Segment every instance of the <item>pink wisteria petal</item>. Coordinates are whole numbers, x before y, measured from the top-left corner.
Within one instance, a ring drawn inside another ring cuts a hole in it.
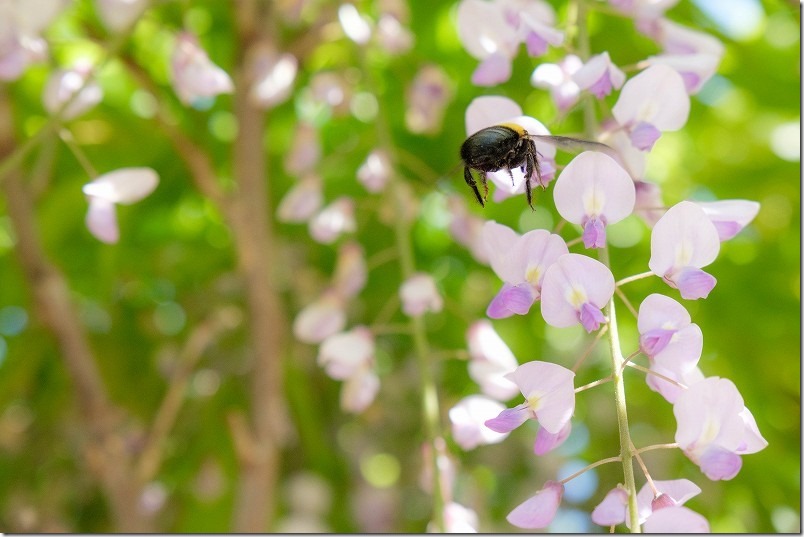
[[[542,285],[541,296],[541,311],[546,323],[556,327],[570,327],[580,322],[580,314],[582,306],[587,303],[600,309],[609,301],[614,291],[614,278],[609,269],[598,261],[583,255],[570,253],[562,256],[547,269]]]
[[[498,433],[508,433],[517,428],[530,418],[530,412],[526,404],[522,404],[515,407],[502,410],[496,417],[489,419],[484,422],[486,427]]]
[[[715,286],[717,282],[716,278],[710,274],[695,267],[684,267],[674,276],[664,278],[675,285],[679,290],[683,299],[693,300],[703,298],[705,299]]]
[[[662,197],[661,189],[657,184],[644,181],[635,181],[636,195],[635,207],[634,212],[645,221],[649,228],[652,228],[666,211]],[[634,170],[631,170],[632,175]]]
[[[587,302],[582,305],[579,314],[579,319],[582,326],[590,333],[598,329],[600,325],[606,322],[606,320],[600,308]]]
[[[538,361],[532,361],[521,365],[513,372],[506,376],[518,386],[529,403],[534,405],[532,409],[540,424],[544,429],[553,434],[558,434],[570,419],[575,409],[574,372],[555,363]]]
[[[670,208],[654,226],[651,236],[651,257],[648,264],[653,273],[667,280],[674,280],[684,268],[701,268],[713,262],[719,253],[720,241],[717,230],[701,208],[691,202],[683,201]]]
[[[697,461],[702,472],[711,480],[729,480],[735,477],[739,472],[742,466],[742,459],[739,455],[729,450],[716,446],[711,446],[699,456]]]
[[[515,51],[516,44],[518,39],[505,18],[503,11],[495,3],[483,0],[462,0],[458,6],[457,17],[458,36],[466,51],[475,58],[481,60],[496,52],[502,52],[511,56]]]
[[[662,349],[652,355],[653,361],[656,364],[673,371],[682,376],[697,366],[699,360],[703,349],[703,334],[699,326],[693,323],[675,332],[669,343]]]
[[[650,151],[653,147],[655,143],[661,136],[661,131],[652,124],[644,121],[640,121],[632,128],[630,135],[631,142],[633,146],[642,151]]]
[[[695,204],[702,208],[707,216],[714,224],[718,232],[721,242],[732,238],[751,222],[756,216],[760,208],[760,204],[758,202],[746,200],[724,200],[713,202],[695,202]]]
[[[745,435],[743,439],[743,443],[738,448],[739,454],[750,454],[758,452],[767,447],[768,443],[766,439],[761,435],[754,417],[747,407],[740,412],[740,416],[744,423],[745,428],[744,431]]]
[[[678,425],[675,438],[683,450],[701,446],[699,440],[705,435],[709,442],[715,442],[728,449],[737,449],[743,437],[744,423],[738,414],[745,408],[743,400],[736,387],[730,380],[717,377],[711,377],[688,388],[675,403],[674,410]]]
[[[521,251],[515,248],[521,236],[510,228],[494,221],[488,221],[483,225],[481,236],[489,261],[490,266],[501,280],[515,284],[524,281],[521,264],[517,262],[517,258],[521,259],[523,256]]]
[[[332,279],[332,287],[335,292],[345,298],[351,298],[357,295],[365,286],[367,279],[367,269],[364,251],[362,246],[354,241],[345,243],[339,250],[334,273]]]
[[[413,275],[403,282],[399,290],[399,294],[402,306],[402,311],[407,315],[413,317],[421,316],[428,312],[440,312],[443,307],[443,299],[438,291],[434,280],[430,274],[420,272]]]
[[[84,194],[91,197],[103,199],[109,202],[119,204],[129,204],[139,201],[152,193],[158,184],[159,178],[155,170],[145,167],[137,167],[133,168],[122,168],[102,175],[91,182],[84,185],[82,189]]]
[[[119,239],[119,231],[116,214],[116,205],[106,199],[90,196],[88,209],[85,222],[87,227],[91,234],[104,243],[111,244],[117,243]]]
[[[342,196],[323,208],[309,220],[308,227],[311,237],[317,242],[324,244],[330,244],[336,241],[342,234],[356,231],[355,208],[354,200],[346,196]]]
[[[646,533],[663,533],[667,534],[684,533],[708,533],[711,531],[708,521],[701,515],[683,506],[676,506],[658,510],[652,514],[645,522],[642,529]]]
[[[664,496],[668,496],[671,501],[671,505],[681,505],[693,497],[701,493],[701,489],[696,484],[687,479],[678,479],[674,480],[654,480],[654,485],[659,492]],[[646,483],[640,490],[637,495],[637,505],[640,525],[651,515],[654,508],[654,496],[653,489]],[[668,502],[664,500],[665,507]],[[630,527],[627,520],[626,524]]]
[[[707,53],[695,53],[691,54],[662,54],[648,57],[646,61],[649,65],[665,64],[677,71],[681,76],[684,82],[687,92],[691,95],[697,93],[710,78],[714,75],[720,62],[720,57]]]
[[[642,122],[650,124],[660,131],[672,131],[680,129],[687,122],[690,106],[690,100],[683,80],[679,74],[669,66],[659,64],[651,66],[629,80],[624,84],[617,102],[611,111],[620,126],[636,125]]]
[[[148,6],[148,0],[97,0],[95,4],[98,15],[102,22],[110,31],[119,33],[130,27],[139,17]]]
[[[585,65],[573,74],[573,79],[578,85],[580,89],[587,89],[598,98],[602,98],[611,93],[611,89],[620,89],[623,85],[625,81],[625,75],[617,66],[612,63],[608,52],[604,52],[589,59]]]
[[[311,174],[304,177],[291,188],[281,200],[277,209],[277,219],[282,222],[291,223],[300,223],[308,221],[321,207],[323,202],[323,197],[321,179],[317,175]]]
[[[548,481],[538,493],[518,506],[506,517],[509,523],[523,529],[537,529],[546,528],[552,521],[555,517],[563,495],[564,488],[561,483],[553,481]]]
[[[497,85],[505,82],[510,79],[512,72],[512,65],[511,60],[508,55],[499,52],[495,52],[484,59],[481,62],[473,72],[471,76],[471,82],[477,86],[488,87]]]
[[[672,298],[657,293],[653,293],[644,299],[639,308],[637,323],[638,330],[640,334],[657,329],[665,329],[676,331],[687,326],[691,323],[691,318],[688,312],[684,306]]]
[[[582,66],[582,62],[579,57],[569,54],[558,64],[542,63],[535,69],[531,77],[531,83],[534,87],[548,89],[552,98],[559,110],[566,111],[576,103],[580,96],[580,88],[572,77]]]
[[[706,379],[699,367],[693,367],[691,370],[680,373],[677,368],[669,369],[655,363],[651,365],[650,370],[680,383],[684,386],[689,387],[696,383]],[[646,383],[650,389],[658,393],[670,403],[674,405],[680,395],[686,389],[652,374],[646,375]]]
[[[380,387],[380,379],[372,369],[365,368],[358,371],[356,374],[345,381],[341,389],[340,402],[341,409],[346,412],[355,413],[363,412],[375,399]]]
[[[536,298],[532,286],[526,283],[515,285],[505,283],[499,292],[492,300],[487,309],[487,314],[490,318],[495,319],[506,318],[512,315],[524,315],[528,313]]]
[[[328,337],[341,331],[346,325],[345,305],[342,298],[331,292],[325,294],[301,310],[295,318],[292,327],[294,336],[301,342],[313,344],[317,344],[323,341]]]
[[[669,54],[689,54],[704,53],[719,58],[723,56],[725,50],[724,46],[718,39],[711,35],[676,23],[668,19],[658,20],[657,37],[665,52]]]
[[[531,284],[538,292],[541,288],[546,269],[555,262],[563,255],[569,253],[566,243],[559,235],[550,233],[545,230],[537,230],[526,232],[515,246],[524,252],[523,264],[525,281]]]
[[[556,182],[553,193],[557,211],[562,217],[575,224],[584,225],[585,221],[591,219],[603,219],[607,225],[621,221],[633,211],[635,200],[635,187],[630,175],[612,158],[600,152],[586,151],[575,157],[565,168]]]
[[[363,326],[358,326],[350,331],[337,333],[328,337],[321,343],[317,359],[318,364],[326,370],[327,375],[336,380],[345,380],[355,375],[359,370],[367,367],[373,362],[375,349],[374,339],[370,330]]]
[[[201,99],[213,97],[225,93],[232,93],[234,89],[233,82],[227,73],[211,61],[206,52],[200,45],[196,37],[187,32],[182,32],[177,37],[171,60],[171,72],[173,87],[182,102],[187,105],[192,105]]]
[[[605,223],[601,220],[597,218],[593,218],[586,221],[583,227],[582,239],[585,247],[588,248],[603,248],[606,244],[606,238]]]
[[[473,99],[467,107],[465,114],[466,135],[470,135],[484,128],[503,122],[508,118],[518,117],[522,115],[522,110],[520,106],[512,100],[506,97],[498,96],[482,96]]]
[[[506,409],[503,404],[487,397],[473,394],[462,399],[453,407],[449,411],[452,436],[456,443],[464,450],[471,450],[480,445],[494,444],[500,442],[506,438],[509,434],[496,432],[485,425],[486,421],[494,418]]]
[[[91,75],[92,66],[86,63],[80,63],[70,69],[56,70],[49,78],[44,89],[42,97],[44,107],[50,114],[54,114],[60,110],[62,119],[71,120],[83,114],[102,101],[103,91],[98,83],[94,81],[87,83],[86,79]]]
[[[612,526],[621,524],[626,521],[626,517],[628,498],[628,493],[622,486],[618,486],[608,492],[601,503],[596,506],[591,514],[591,518],[594,523],[603,526]]]
[[[468,349],[470,358],[468,369],[470,377],[479,385],[483,393],[498,400],[507,400],[519,393],[518,386],[503,376],[517,368],[518,362],[510,349],[495,331],[492,324],[487,320],[479,320],[471,324],[467,332]]]
[[[569,421],[556,433],[552,433],[540,426],[538,430],[534,444],[534,453],[537,455],[543,455],[557,448],[563,444],[570,435],[572,428],[571,420]]]

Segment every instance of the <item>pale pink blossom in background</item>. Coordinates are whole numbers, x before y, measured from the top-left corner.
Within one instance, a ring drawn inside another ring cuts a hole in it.
[[[412,132],[418,134],[432,134],[440,131],[447,106],[453,97],[454,91],[449,78],[440,66],[430,64],[422,67],[417,74],[408,88],[406,93],[407,99],[407,106],[405,118],[406,127]]]
[[[293,223],[300,223],[308,221],[321,207],[323,203],[323,196],[320,176],[310,173],[296,183],[285,195],[281,200],[276,210],[277,218],[280,222]]]
[[[91,182],[84,185],[82,191],[88,198],[89,206],[86,218],[86,226],[94,236],[103,242],[110,243],[116,243],[119,239],[119,231],[116,214],[116,205],[121,204],[126,205],[137,202],[149,195],[157,187],[159,180],[158,175],[152,168],[122,168],[102,175]]]
[[[455,241],[467,248],[477,262],[488,264],[488,256],[482,236],[482,229],[486,221],[467,210],[465,199],[461,196],[452,194],[447,197],[447,207],[450,215],[449,230]]]
[[[375,398],[380,386],[380,381],[374,370],[374,359],[375,347],[373,335],[369,329],[363,326],[358,326],[350,331],[338,333],[329,336],[321,343],[317,360],[319,365],[325,368],[327,375],[334,379],[344,381],[341,391],[340,403],[342,410],[353,413],[359,413],[366,409]]]
[[[666,211],[662,197],[661,188],[657,184],[645,181],[635,181],[635,187],[636,195],[634,213],[640,217],[651,229]]]
[[[375,149],[369,153],[365,160],[358,169],[357,174],[358,181],[371,193],[377,193],[383,190],[391,176],[392,171],[390,158],[384,150],[380,149]]]
[[[339,249],[333,276],[332,279],[332,287],[337,293],[346,298],[351,298],[357,295],[365,286],[367,279],[367,267],[363,248],[357,241],[350,241],[343,244]]]
[[[572,75],[572,78],[581,90],[587,90],[600,99],[611,93],[612,89],[620,89],[623,85],[625,81],[625,75],[616,65],[612,63],[608,52],[604,52],[590,58],[585,64]]]
[[[285,156],[284,163],[284,167],[288,173],[300,175],[308,172],[312,172],[320,160],[321,156],[321,148],[317,129],[310,123],[305,121],[301,121],[297,123],[292,144],[289,153]]]
[[[149,0],[95,0],[96,11],[103,24],[112,32],[120,33],[126,30],[136,21],[149,5]]]
[[[25,71],[30,64],[43,61],[47,58],[48,44],[40,35],[70,3],[66,0],[6,0],[0,3],[0,80],[11,81],[18,79]]]
[[[472,395],[463,398],[454,406],[450,409],[448,414],[450,419],[452,436],[456,443],[464,450],[471,450],[480,445],[499,443],[507,437],[509,433],[499,433],[485,426],[485,422],[493,418],[506,408],[503,404],[490,398],[480,395]]]
[[[407,315],[411,317],[418,317],[427,312],[440,312],[443,307],[443,300],[436,287],[435,282],[430,274],[422,273],[417,273],[404,281],[399,290],[399,294],[402,305],[402,311]]]
[[[574,77],[583,67],[582,59],[569,53],[558,64],[542,63],[533,72],[531,78],[531,84],[535,87],[549,90],[553,100],[560,112],[565,112],[579,100],[581,89]]]
[[[220,94],[230,93],[234,92],[234,85],[228,74],[210,60],[206,52],[200,45],[197,38],[188,32],[182,32],[177,36],[171,59],[171,77],[174,89],[182,102],[187,105],[193,105],[206,98],[214,97]]]
[[[505,376],[514,371],[518,366],[518,362],[510,349],[495,331],[490,321],[483,319],[472,323],[467,332],[468,349],[470,357],[468,369],[470,377],[479,385],[483,393],[500,401],[507,401],[520,392],[518,386]]]
[[[309,222],[309,231],[312,238],[317,242],[324,244],[330,244],[336,241],[342,234],[355,232],[356,228],[354,200],[345,196],[341,196],[319,211]]]
[[[675,506],[659,510],[653,513],[645,522],[642,529],[646,533],[659,533],[668,534],[691,533],[708,533],[711,531],[708,521],[701,515],[683,506]]]
[[[446,533],[456,533],[465,534],[478,533],[477,529],[479,525],[477,513],[473,510],[455,502],[448,502],[444,508],[444,524]],[[438,530],[432,522],[427,527],[427,533],[438,533]]]
[[[103,91],[95,80],[87,81],[92,74],[92,65],[87,61],[79,61],[72,67],[68,69],[60,69],[53,72],[50,76],[45,86],[42,97],[44,107],[51,115],[61,111],[61,119],[68,121],[81,115],[100,103],[103,97]]]
[[[367,17],[361,15],[355,6],[349,3],[343,3],[338,9],[338,18],[345,35],[354,42],[360,45],[365,45],[371,37],[372,30],[370,22]]]
[[[303,343],[318,344],[328,337],[341,331],[346,325],[345,299],[333,291],[327,291],[314,301],[303,308],[295,317],[292,328],[294,336]]]
[[[249,92],[249,98],[252,104],[261,109],[270,109],[284,102],[291,96],[298,71],[298,59],[292,54],[286,52],[282,53],[276,50],[270,45],[262,43],[251,48],[247,64],[252,82]]]

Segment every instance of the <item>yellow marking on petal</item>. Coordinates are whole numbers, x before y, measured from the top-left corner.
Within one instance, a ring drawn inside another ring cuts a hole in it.
[[[588,302],[587,297],[585,290],[581,287],[573,286],[567,296],[567,301],[576,309],[580,309],[584,303]]]
[[[526,272],[526,281],[532,285],[537,286],[540,280],[542,273],[542,268],[539,264],[534,266],[530,267],[529,266]]]
[[[606,198],[604,192],[593,187],[586,190],[583,195],[583,199],[584,211],[587,216],[596,217],[600,215],[605,204]]]
[[[676,259],[675,267],[683,267],[689,265],[694,252],[694,247],[687,239],[683,239],[676,245],[675,252],[675,261]]]
[[[542,400],[540,394],[531,394],[526,400],[529,409],[534,413],[542,406]]]

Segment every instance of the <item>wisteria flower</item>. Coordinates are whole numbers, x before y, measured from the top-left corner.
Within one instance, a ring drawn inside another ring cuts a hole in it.
[[[277,218],[280,222],[293,223],[300,223],[308,221],[321,207],[323,201],[323,197],[321,179],[318,175],[312,174],[308,174],[294,185],[285,195],[280,202],[277,208]]]
[[[720,62],[720,58],[711,54],[698,53],[694,54],[662,54],[648,57],[645,63],[648,65],[656,65],[661,64],[666,65],[674,69],[683,79],[687,91],[690,95],[697,93],[710,78],[714,75]]]
[[[603,500],[592,511],[591,518],[594,523],[603,526],[613,526],[624,523],[627,517],[628,496],[628,492],[622,485],[618,485],[607,493]]]
[[[467,108],[465,116],[468,136],[484,128],[504,123],[514,123],[524,128],[529,134],[544,135],[550,135],[549,130],[539,121],[531,117],[522,115],[521,107],[510,99],[498,96],[482,96],[474,99]],[[526,170],[524,166],[513,170],[502,170],[486,173],[486,177],[495,184],[494,201],[500,201],[514,195],[525,193]],[[555,163],[556,147],[536,140],[536,147],[539,154],[539,160],[541,183],[536,173],[529,179],[532,185],[537,184],[545,188],[554,177],[556,168]]]
[[[616,65],[612,63],[608,52],[604,52],[590,58],[585,64],[572,75],[573,80],[581,90],[587,90],[599,99],[601,99],[611,93],[612,89],[620,89],[623,85],[625,81],[625,75]]]
[[[489,305],[487,315],[492,318],[503,318],[516,314],[526,314],[534,302],[540,298],[542,283],[546,270],[561,256],[569,252],[562,238],[545,230],[532,230],[521,236],[509,228],[490,220],[483,227],[482,236],[491,267],[505,284]]]
[[[402,283],[399,292],[403,312],[410,317],[418,317],[423,315],[427,312],[440,312],[443,306],[443,299],[438,291],[432,276],[426,273],[416,273]]]
[[[362,163],[357,172],[358,181],[371,193],[377,193],[382,191],[391,176],[391,162],[386,152],[381,149],[375,149],[367,156],[366,160]]]
[[[482,239],[482,229],[485,224],[485,220],[473,214],[468,211],[463,197],[454,194],[447,197],[447,205],[450,216],[449,229],[451,235],[455,241],[468,249],[476,261],[484,264],[488,264],[488,256],[484,242]]]
[[[447,106],[452,99],[454,92],[449,78],[445,72],[440,66],[432,65],[425,65],[419,71],[413,80],[407,91],[407,106],[405,116],[405,124],[410,131],[417,134],[430,134],[439,132]]]
[[[65,0],[27,0],[14,2],[8,1],[0,2],[0,80],[9,81],[15,80],[22,75],[30,64],[46,60],[48,46],[46,40],[42,38],[41,34],[63,10],[70,3]]]
[[[319,365],[325,368],[327,375],[336,380],[345,380],[341,393],[341,407],[346,411],[356,413],[363,411],[374,399],[379,388],[379,379],[374,371],[374,359],[375,347],[373,335],[369,329],[363,326],[359,326],[350,331],[337,333],[329,336],[321,343],[317,360]]]
[[[638,215],[651,229],[666,211],[662,197],[661,188],[657,184],[645,181],[635,181],[635,189],[636,193],[634,213]]]
[[[92,72],[92,66],[86,62],[79,62],[69,69],[61,69],[53,72],[47,82],[42,96],[44,107],[50,114],[54,114],[61,110],[61,117],[65,120],[71,120],[83,114],[99,103],[103,97],[103,92],[100,86],[94,80],[87,82]]]
[[[319,298],[302,309],[295,318],[292,327],[294,336],[300,341],[305,343],[316,344],[321,342],[328,337],[341,331],[346,325],[345,299],[337,293],[331,290],[326,292]]]
[[[725,49],[722,43],[716,38],[710,35],[679,24],[668,19],[660,18],[651,35],[662,47],[666,54],[708,54],[719,58],[723,56]]]
[[[341,296],[347,298],[351,298],[357,295],[365,286],[367,279],[367,270],[365,257],[363,247],[358,243],[353,240],[342,245],[339,249],[334,272],[332,279],[332,288]]]
[[[447,533],[477,533],[477,529],[479,525],[478,517],[475,511],[465,507],[455,502],[449,502],[444,509],[444,519],[445,529]]]
[[[330,244],[336,241],[342,234],[356,231],[356,223],[354,213],[354,202],[350,197],[342,196],[331,203],[316,214],[309,222],[309,231],[312,238],[317,242],[324,244]]]
[[[566,167],[559,177],[554,188],[554,197],[556,208],[561,216],[568,221],[583,226],[583,241],[586,248],[600,248],[606,246],[606,226],[620,221],[632,213],[635,202],[635,191],[634,182],[625,170],[616,163],[614,159],[602,153],[587,151],[576,156]]]
[[[690,316],[685,308],[675,300],[659,294],[651,294],[640,305],[638,319],[638,328],[640,335],[640,350],[650,358],[651,370],[684,384],[695,379],[697,374],[696,369],[703,347],[703,335],[699,326],[691,322]],[[675,401],[681,388],[654,375],[648,375],[647,381],[651,389],[658,392],[671,403]]]
[[[690,106],[690,100],[682,78],[676,71],[662,64],[649,67],[625,83],[618,100],[612,110],[612,114],[619,124],[628,131],[633,145],[642,150],[649,151],[663,132],[678,130],[687,122]]]
[[[600,324],[606,322],[601,310],[613,296],[615,283],[611,271],[602,263],[584,255],[570,253],[563,255],[547,269],[542,286],[541,301],[541,311],[546,323],[556,327],[568,327],[579,323],[589,332],[597,330]]]
[[[492,430],[484,425],[486,421],[495,417],[506,408],[502,403],[481,395],[472,395],[463,398],[448,411],[453,439],[464,450],[471,450],[480,445],[499,443],[507,437],[509,433],[500,433]]]
[[[150,194],[157,187],[159,180],[158,175],[152,168],[122,168],[102,175],[84,186],[82,190],[89,200],[89,206],[86,218],[87,229],[97,238],[106,243],[116,243],[119,239],[119,231],[116,213],[116,205],[121,204],[126,205],[137,202]]]
[[[555,449],[564,443],[571,433],[572,429],[572,424],[570,420],[556,433],[551,433],[539,425],[533,447],[534,454],[541,456]]]
[[[308,172],[312,172],[320,160],[321,156],[321,147],[317,130],[313,124],[303,121],[297,124],[293,140],[290,151],[286,156],[284,162],[285,169],[290,173],[295,174],[303,174]]]
[[[645,522],[642,529],[646,533],[677,534],[682,533],[709,533],[711,530],[708,522],[702,515],[682,506],[675,506],[655,511]]]
[[[338,11],[338,18],[342,28],[347,37],[359,45],[365,45],[371,36],[372,30],[370,20],[366,17],[360,14],[356,7],[352,4],[348,3],[340,4]]]
[[[470,359],[468,368],[470,377],[479,385],[483,393],[500,401],[505,401],[510,399],[519,392],[518,386],[505,376],[517,368],[518,362],[509,348],[499,336],[489,321],[483,319],[472,323],[467,332],[468,348]]]
[[[175,46],[171,60],[171,70],[173,87],[182,102],[187,105],[194,106],[198,105],[203,101],[221,94],[233,92],[234,88],[233,83],[228,74],[211,61],[195,36],[187,32],[182,32],[177,36]]]
[[[573,382],[575,373],[557,364],[532,360],[520,366],[506,377],[515,383],[526,398],[526,402],[515,407],[504,410],[495,418],[486,421],[486,426],[497,432],[506,433],[518,427],[529,419],[537,420],[540,426],[551,433],[558,434],[570,420],[575,408],[575,394]]]
[[[723,200],[712,202],[693,202],[697,205],[702,208],[707,217],[711,220],[717,230],[721,242],[731,239],[752,221],[756,216],[760,208],[759,202],[744,200]]]
[[[581,88],[574,77],[582,69],[583,63],[580,58],[569,53],[558,64],[542,63],[533,72],[531,78],[531,84],[535,87],[549,90],[552,99],[560,112],[565,112],[579,100]]]
[[[148,0],[96,0],[95,4],[98,15],[102,22],[110,31],[119,33],[124,31],[130,27],[139,17],[148,6]]]
[[[767,447],[767,441],[763,438],[751,413],[745,406],[742,398],[734,384],[730,380],[717,377],[710,377],[694,384],[679,394],[673,408],[677,423],[675,439],[686,456],[700,467],[702,472],[711,480],[728,480],[736,476],[742,465],[741,456],[757,452]]]
[[[346,379],[341,389],[340,398],[340,406],[343,411],[356,414],[364,411],[374,400],[380,388],[380,380],[376,373],[371,369],[367,367],[359,370],[356,374]]]
[[[651,257],[649,261],[649,267],[653,273],[660,277],[670,286],[679,289],[682,298],[692,300],[706,297],[716,284],[716,279],[701,269],[714,261],[719,253],[720,241],[716,227],[706,215],[703,209],[691,202],[683,201],[670,208],[654,226],[651,237]]]
[[[641,488],[637,495],[637,504],[639,516],[639,523],[642,524],[657,510],[669,507],[682,505],[692,498],[700,494],[701,490],[696,484],[687,479],[678,479],[674,480],[654,480],[654,485],[659,492],[659,496],[654,496],[654,492],[647,483]],[[630,528],[630,522],[626,516],[625,523]]]
[[[547,481],[542,489],[534,496],[530,498],[518,506],[507,515],[507,520],[513,525],[523,529],[537,529],[546,528],[554,519],[563,496],[564,486],[560,482],[552,481]]]
[[[248,66],[252,82],[249,92],[249,98],[252,104],[261,109],[270,109],[287,100],[291,95],[298,70],[298,59],[290,53],[280,53],[271,46],[266,44],[261,44],[254,47],[249,51]]]

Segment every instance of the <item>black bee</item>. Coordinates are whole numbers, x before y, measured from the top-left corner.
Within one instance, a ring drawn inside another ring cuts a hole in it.
[[[533,209],[531,178],[534,171],[541,183],[539,156],[534,140],[539,140],[569,151],[593,150],[613,154],[613,150],[605,144],[561,136],[529,134],[522,126],[514,123],[504,123],[481,129],[468,137],[461,146],[460,154],[464,164],[464,179],[472,189],[479,203],[484,206],[488,191],[486,173],[506,169],[513,180],[512,169],[521,168],[526,177],[525,184],[528,205]],[[482,195],[471,172],[472,169],[477,170],[480,183],[483,188]]]

